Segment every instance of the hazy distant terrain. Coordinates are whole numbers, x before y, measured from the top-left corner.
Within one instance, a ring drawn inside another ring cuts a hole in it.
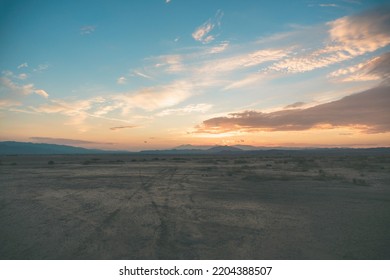
[[[285,151],[262,154],[188,155],[88,155],[0,156],[0,259],[390,259],[390,155],[348,154],[289,153]]]
[[[0,143],[0,155],[39,155],[62,154],[90,154],[113,153],[126,153],[123,151],[108,151],[96,149],[88,149],[80,147],[76,147],[67,145],[62,145],[42,143],[21,142],[11,141],[4,141]]]

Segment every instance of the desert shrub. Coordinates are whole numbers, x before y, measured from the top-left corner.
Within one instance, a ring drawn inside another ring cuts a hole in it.
[[[171,159],[172,161],[185,162],[186,162],[186,159],[185,158],[175,157]]]
[[[52,160],[51,160],[49,161],[48,162],[49,165],[54,165],[56,163]]]
[[[368,185],[366,181],[366,180],[363,179],[353,178],[352,182],[354,183],[352,184],[366,186]]]

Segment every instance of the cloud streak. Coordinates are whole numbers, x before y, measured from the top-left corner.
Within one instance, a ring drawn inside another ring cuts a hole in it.
[[[215,27],[220,25],[223,16],[223,12],[220,10],[218,10],[215,15],[214,17],[209,19],[196,29],[192,34],[193,39],[202,43],[205,44],[209,43],[215,39],[215,35],[210,34]]]
[[[373,58],[366,61],[346,68],[342,68],[332,72],[327,76],[330,78],[334,78],[339,80],[343,82],[358,81],[362,81],[379,80],[386,79],[390,78],[390,52],[389,52]]]
[[[127,81],[126,77],[122,76],[117,79],[117,84],[121,84],[122,85],[127,83]]]
[[[41,96],[45,98],[48,98],[48,93],[42,89],[38,89],[33,86],[35,85],[31,83],[29,84],[20,85],[13,82],[10,78],[6,77],[0,77],[0,92],[2,92],[11,96],[16,95],[27,95],[35,93],[36,94]]]
[[[331,22],[327,23],[328,31],[328,39],[324,42],[325,46],[310,52],[305,51],[299,52],[293,56],[277,62],[268,69],[278,71],[283,71],[289,73],[302,73],[329,66],[333,64],[348,60],[367,53],[373,52],[390,44],[390,8],[386,8],[374,10],[353,16],[348,16],[340,18]]]
[[[152,79],[152,77],[141,72],[136,70],[134,70],[133,73],[134,75],[144,78],[148,79]]]
[[[126,129],[130,129],[138,127],[136,126],[131,125],[129,126],[123,126],[111,127],[110,130],[115,130]]]
[[[130,93],[118,95],[112,97],[115,102],[118,102],[118,105],[122,108],[124,115],[130,110],[134,108],[139,108],[148,111],[152,111],[176,105],[190,97],[192,94],[192,86],[190,83],[183,81],[177,81],[170,84],[162,86],[156,87],[151,87],[142,89],[134,93]]]
[[[24,63],[23,63],[16,67],[19,69],[22,68],[27,68],[28,67],[28,63],[26,62]]]
[[[4,99],[0,99],[0,108],[5,108],[19,106],[22,104],[19,102],[14,100]]]
[[[41,89],[36,89],[38,90],[34,90],[34,93],[41,96],[45,98],[48,98],[49,96],[47,92]]]
[[[82,26],[80,29],[80,34],[83,35],[87,35],[91,34],[95,31],[96,27],[97,26],[89,25],[85,25],[87,26]]]
[[[252,91],[254,86],[262,82],[280,78],[287,75],[309,72],[314,70],[331,66],[380,49],[390,44],[390,33],[389,14],[386,9],[379,9],[352,16],[343,17],[327,23],[313,27],[299,27],[287,34],[275,35],[252,42],[232,45],[227,41],[222,41],[217,44],[182,50],[175,54],[165,55],[151,58],[153,65],[143,67],[144,71],[132,75],[157,81],[161,78],[166,79],[175,78],[192,84],[195,90],[201,93],[207,90],[235,90],[245,88]],[[193,33],[194,38],[201,41],[208,37],[217,25],[223,14],[220,10],[214,18],[208,20]]]
[[[183,115],[193,113],[204,113],[211,109],[214,106],[210,104],[199,103],[201,104],[191,104],[186,106],[182,108],[176,108],[163,110],[163,111],[157,114],[157,116],[177,115]]]
[[[332,3],[327,3],[323,4],[319,4],[320,7],[339,7],[339,5]]]
[[[106,144],[111,145],[114,143],[105,143],[99,142],[89,141],[74,139],[61,138],[43,137],[30,137],[29,139],[34,140],[32,141],[37,141],[41,143],[55,144],[64,145],[80,145],[99,144]]]

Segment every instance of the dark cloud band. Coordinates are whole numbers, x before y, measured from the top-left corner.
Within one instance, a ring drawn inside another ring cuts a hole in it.
[[[383,85],[366,91],[348,96],[339,100],[304,109],[290,109],[282,110],[270,113],[264,113],[256,111],[248,111],[230,114],[224,117],[219,117],[206,120],[197,128],[197,132],[214,133],[220,133],[238,130],[286,131],[295,131],[306,130],[317,127],[324,127],[328,128],[339,127],[356,127],[366,133],[375,133],[390,132],[390,83],[384,83]]]

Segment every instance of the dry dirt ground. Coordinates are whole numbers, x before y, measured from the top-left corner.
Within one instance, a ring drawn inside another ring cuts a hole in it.
[[[259,155],[179,156],[89,155],[73,156],[0,156],[0,259],[390,259],[390,156]]]

